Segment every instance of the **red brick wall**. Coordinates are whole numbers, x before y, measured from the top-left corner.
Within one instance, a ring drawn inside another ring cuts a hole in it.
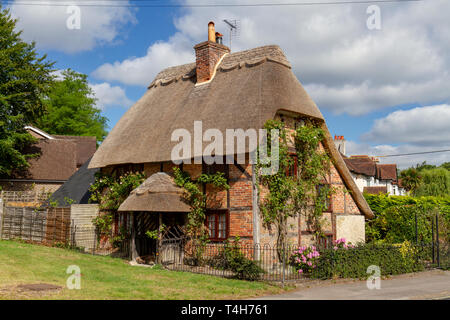
[[[196,65],[197,83],[204,82],[210,80],[215,70],[215,67],[217,63],[224,54],[230,52],[229,48],[223,45],[210,41],[206,41],[199,44],[194,47],[196,54]]]

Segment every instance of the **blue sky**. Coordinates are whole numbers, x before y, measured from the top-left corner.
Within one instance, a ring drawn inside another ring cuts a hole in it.
[[[369,8],[370,4],[358,4],[279,7],[151,8],[101,7],[80,7],[80,29],[68,29],[66,25],[70,17],[65,6],[21,6],[18,0],[9,4],[14,16],[18,18],[25,40],[35,40],[40,52],[47,53],[50,60],[54,60],[58,69],[70,68],[88,75],[91,84],[99,99],[99,106],[112,127],[133,103],[141,97],[157,72],[166,67],[193,61],[195,44],[206,39],[207,21],[216,21],[216,30],[225,34],[224,43],[228,44],[228,30],[222,19],[239,19],[241,28],[239,37],[233,40],[232,52],[267,44],[279,44],[292,64],[294,73],[317,104],[324,115],[332,135],[344,135],[347,141],[347,153],[377,155],[450,149],[450,67],[450,26],[447,15],[450,10],[450,1],[440,0],[416,3],[382,4]],[[450,152],[420,156],[382,159],[384,163],[397,162],[402,168],[419,162],[439,163],[450,160]],[[178,0],[170,2],[184,5],[210,3],[203,0]],[[149,3],[153,4],[168,3],[163,1],[141,2],[122,0],[122,4]],[[379,22],[379,29],[369,29],[368,20]],[[257,0],[232,1],[225,3],[264,3]],[[98,0],[99,5],[109,5],[118,1]],[[72,1],[71,4],[79,5],[83,1]],[[59,4],[70,4],[59,0]]]

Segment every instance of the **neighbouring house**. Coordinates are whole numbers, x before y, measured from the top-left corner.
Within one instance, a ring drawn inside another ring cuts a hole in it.
[[[406,190],[402,187],[397,175],[397,164],[380,164],[378,158],[365,155],[360,155],[346,156],[345,141],[344,136],[335,136],[334,140],[336,147],[340,152],[359,190],[364,193],[373,194],[406,195]]]
[[[29,160],[30,166],[25,172],[15,172],[10,176],[5,176],[0,178],[0,185],[3,191],[31,191],[39,193],[52,193],[67,181],[85,162],[92,157],[96,150],[96,137],[86,136],[71,136],[51,135],[37,128],[27,125],[26,129],[31,135],[38,139],[37,143],[32,145],[27,151],[38,154],[38,157]]]
[[[183,163],[179,165],[173,164],[172,151],[177,144],[171,136],[176,129],[183,129],[194,137],[194,121],[201,121],[203,132],[209,129],[217,129],[225,135],[226,129],[261,129],[269,119],[278,119],[284,122],[287,128],[294,129],[306,119],[315,119],[326,132],[326,136],[321,145],[334,161],[326,183],[335,189],[324,216],[327,222],[324,227],[327,242],[343,237],[354,243],[365,241],[365,219],[373,218],[373,213],[356,185],[327,128],[323,116],[314,102],[306,92],[294,74],[290,64],[280,47],[270,45],[234,53],[214,37],[214,25],[209,23],[208,41],[197,44],[194,48],[197,60],[193,63],[172,67],[161,71],[151,83],[142,98],[132,106],[118,122],[93,156],[88,168],[100,168],[102,172],[119,175],[127,171],[143,171],[148,179],[140,188],[136,189],[122,205],[118,217],[120,223],[132,221],[136,240],[145,241],[144,233],[162,224],[183,223],[189,210],[180,199],[181,192],[172,181],[173,167],[178,166],[194,178],[204,173],[224,172],[230,186],[229,190],[218,192],[215,203],[206,209],[206,222],[211,242],[220,242],[238,235],[244,244],[276,244],[276,231],[265,227],[261,217],[255,168],[248,160],[248,144],[245,149],[246,163],[236,162],[237,150],[217,149],[215,155],[235,157],[232,164]],[[302,216],[289,221],[289,241],[294,244],[311,244],[318,240]],[[190,159],[202,159],[202,150],[210,143],[204,142],[199,154],[193,145]],[[142,255],[146,245],[142,244],[137,254]],[[212,192],[207,186],[205,193]]]

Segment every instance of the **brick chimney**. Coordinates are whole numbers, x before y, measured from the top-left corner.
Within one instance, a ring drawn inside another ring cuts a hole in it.
[[[339,136],[335,135],[334,138],[334,142],[336,147],[341,154],[345,155],[346,153],[345,142],[347,141],[344,138],[344,136]]]
[[[220,60],[225,54],[230,52],[230,49],[226,46],[222,44],[216,42],[216,34],[214,24],[211,20],[208,25],[208,41],[203,42],[198,44],[194,47],[196,54],[196,66],[197,84],[199,84],[211,80],[215,72],[217,64]]]

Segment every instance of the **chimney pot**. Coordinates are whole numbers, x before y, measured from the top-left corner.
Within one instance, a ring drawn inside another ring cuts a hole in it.
[[[215,26],[214,22],[210,21],[208,24],[208,41],[215,42],[216,42],[216,37]]]

